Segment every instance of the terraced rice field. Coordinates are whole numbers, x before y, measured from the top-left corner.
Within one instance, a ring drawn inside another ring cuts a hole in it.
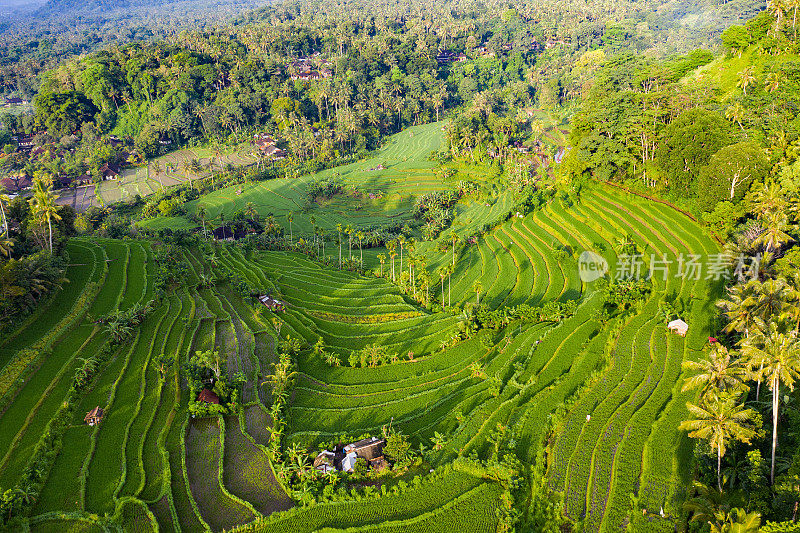
[[[485,289],[483,299],[491,308],[578,299],[578,313],[558,326],[509,327],[502,342],[488,351],[473,340],[438,353],[435,342],[426,344],[425,329],[413,326],[415,344],[426,357],[415,362],[370,369],[330,368],[311,358],[302,360],[303,375],[290,409],[290,441],[308,445],[334,437],[344,429],[353,434],[374,432],[389,421],[426,443],[435,431],[451,430],[450,441],[438,455],[443,461],[474,449],[483,451],[488,433],[499,423],[518,428],[519,457],[533,461],[551,431],[555,439],[548,469],[552,488],[566,493],[568,515],[585,523],[590,531],[612,530],[624,524],[630,512],[629,494],[636,486],[644,508],[656,509],[674,504],[685,485],[688,446],[676,427],[685,414],[686,395],[680,392],[681,361],[697,356],[708,336],[707,307],[719,289],[718,283],[670,276],[667,282],[655,277],[651,294],[642,311],[611,337],[611,326],[595,319],[602,303],[601,294],[579,280],[575,258],[584,249],[602,250],[613,273],[615,266],[614,243],[621,235],[632,235],[641,251],[677,258],[680,254],[699,253],[706,257],[718,252],[719,246],[685,217],[665,206],[598,189],[587,193],[579,205],[567,209],[556,201],[522,219],[514,217],[467,248],[458,259],[451,290],[459,304],[474,299],[473,283],[479,280]],[[257,287],[259,270],[274,282],[291,307],[282,317],[290,328],[311,343],[319,336],[342,354],[360,345],[352,343],[351,323],[366,313],[376,316],[404,309],[390,287],[371,293],[366,287],[382,288],[384,280],[360,281],[323,269],[296,255],[276,252],[258,253],[246,258],[237,251],[223,251],[222,260]],[[659,301],[669,292],[687,304],[692,333],[684,339],[668,335],[657,311]],[[405,348],[408,336],[392,322],[380,326],[386,337],[370,332],[362,337]],[[499,392],[466,370],[476,360],[503,382]],[[554,429],[549,414],[570,400],[576,400]],[[451,257],[445,253],[438,261],[445,264]],[[457,425],[455,412],[467,419]],[[339,320],[319,320],[314,313]],[[557,250],[567,250],[567,256],[557,256]],[[359,325],[362,333],[373,325]],[[338,294],[334,286],[347,289]]]
[[[189,272],[183,285],[167,292],[127,343],[120,347],[81,402],[35,507],[31,530],[91,530],[88,516],[116,513],[128,530],[196,531],[227,529],[256,520],[257,531],[333,531],[355,527],[360,531],[496,531],[502,487],[449,466],[455,459],[473,452],[486,458],[497,426],[512,428],[514,453],[525,465],[543,460],[550,488],[564,494],[565,512],[591,532],[620,531],[641,508],[674,510],[687,482],[690,446],[678,428],[688,397],[680,391],[682,361],[698,357],[709,335],[709,308],[720,288],[715,280],[654,276],[650,294],[636,313],[606,321],[600,314],[605,301],[599,282],[582,283],[575,258],[586,248],[600,252],[615,272],[615,242],[629,234],[646,257],[719,253],[719,246],[692,221],[667,206],[592,186],[568,209],[558,199],[523,217],[513,217],[460,249],[452,277],[444,286],[455,307],[475,301],[475,282],[483,286],[481,302],[492,309],[575,301],[576,313],[559,322],[516,323],[451,344],[462,317],[458,310],[433,312],[417,304],[389,280],[326,268],[299,253],[248,250],[232,244],[214,245],[215,261],[225,269],[213,268],[200,248],[181,251]],[[16,389],[5,391],[0,437],[0,487],[11,487],[20,477],[44,428],[62,403],[80,358],[99,351],[108,340],[101,327],[88,319],[155,298],[155,266],[149,242],[76,239],[69,244],[68,280],[54,298],[0,343],[0,366],[50,332],[54,341]],[[297,356],[298,376],[285,414],[284,444],[313,450],[319,443],[379,432],[389,423],[429,451],[425,459],[435,472],[399,495],[390,491],[368,502],[344,501],[298,508],[277,480],[267,449],[273,422],[268,412],[271,400],[261,384],[276,362],[274,318],[281,324],[280,332],[313,345],[319,339],[343,359],[371,344],[383,345],[398,360],[374,368],[332,367],[306,348]],[[230,372],[242,372],[242,413],[219,418],[192,419],[187,412],[188,395],[181,368],[195,350],[219,350]],[[398,162],[374,173],[376,187],[426,187],[416,166],[438,141],[440,125],[412,129],[404,143],[389,144],[374,161],[336,170],[347,180],[362,180],[382,158]],[[261,292],[275,291],[289,306],[275,314],[242,298],[227,280],[199,289],[200,278],[217,274],[229,270]],[[458,206],[454,229],[464,238],[508,207],[467,202]],[[275,180],[275,189],[254,191],[274,213],[294,211],[302,181]],[[670,294],[682,304],[690,330],[686,338],[669,335],[657,307]],[[419,243],[434,278],[432,299],[442,298],[437,269],[452,261],[451,251],[442,251],[437,243]],[[82,424],[82,415],[96,405],[107,409],[103,422],[93,429]],[[672,521],[634,522],[631,527],[672,530]],[[73,322],[65,318],[84,293],[92,297]],[[165,371],[156,360],[163,353],[173,360]],[[324,225],[341,219],[332,211]],[[219,210],[231,208],[219,195]],[[436,432],[444,437],[432,451]],[[374,266],[376,249],[366,255]]]

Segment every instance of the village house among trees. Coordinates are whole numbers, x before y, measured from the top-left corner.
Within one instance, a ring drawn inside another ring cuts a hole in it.
[[[361,460],[372,469],[380,471],[389,466],[383,454],[383,450],[386,445],[386,441],[373,436],[340,447],[336,447],[332,450],[321,450],[313,462],[313,466],[318,472],[325,473],[334,470],[351,473],[355,471],[357,463]]]

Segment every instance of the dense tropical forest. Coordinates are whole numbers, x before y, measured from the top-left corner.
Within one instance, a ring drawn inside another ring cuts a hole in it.
[[[0,528],[10,531],[583,531],[796,532],[800,494],[800,228],[800,49],[797,0],[706,2],[413,2],[297,0],[271,2],[52,1],[11,12],[0,28],[0,481]]]

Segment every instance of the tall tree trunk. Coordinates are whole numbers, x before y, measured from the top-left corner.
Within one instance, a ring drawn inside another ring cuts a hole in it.
[[[757,381],[757,385],[756,400],[757,402],[759,400],[761,381],[761,373],[763,370],[763,362],[762,362],[759,369],[759,376]]]
[[[2,202],[1,200],[0,202],[0,215],[2,216],[4,232],[8,238],[8,224],[4,209]]]
[[[51,218],[49,214],[47,216],[48,221],[49,233],[49,246],[51,254],[52,254],[53,250],[52,237],[52,231]],[[773,450],[773,454],[774,456],[774,452]]]
[[[721,492],[722,490],[721,466],[721,443],[718,447],[717,473],[718,487]]]
[[[771,457],[771,465],[770,478],[771,484],[774,484],[775,467],[775,463],[777,443],[778,406],[779,400],[779,388],[780,382],[777,376],[773,378],[773,399],[772,403],[773,427]]]

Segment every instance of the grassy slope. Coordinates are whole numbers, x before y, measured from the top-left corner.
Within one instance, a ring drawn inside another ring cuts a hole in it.
[[[293,179],[284,178],[251,184],[233,186],[213,192],[187,204],[188,211],[193,212],[201,205],[206,207],[209,219],[216,220],[222,212],[229,216],[252,202],[262,216],[273,214],[288,231],[287,214],[294,213],[293,229],[295,236],[312,234],[311,216],[315,216],[317,225],[329,233],[335,232],[336,223],[351,224],[355,226],[369,226],[407,218],[412,204],[412,197],[430,191],[440,189],[441,185],[433,174],[434,163],[427,160],[429,154],[440,147],[443,137],[443,121],[411,128],[391,137],[385,145],[365,160]],[[327,177],[338,177],[364,194],[362,198],[338,197],[303,213],[308,183]],[[366,195],[370,193],[384,193],[384,198],[371,200]],[[385,170],[368,170],[383,164]],[[159,225],[159,218],[147,223]]]

